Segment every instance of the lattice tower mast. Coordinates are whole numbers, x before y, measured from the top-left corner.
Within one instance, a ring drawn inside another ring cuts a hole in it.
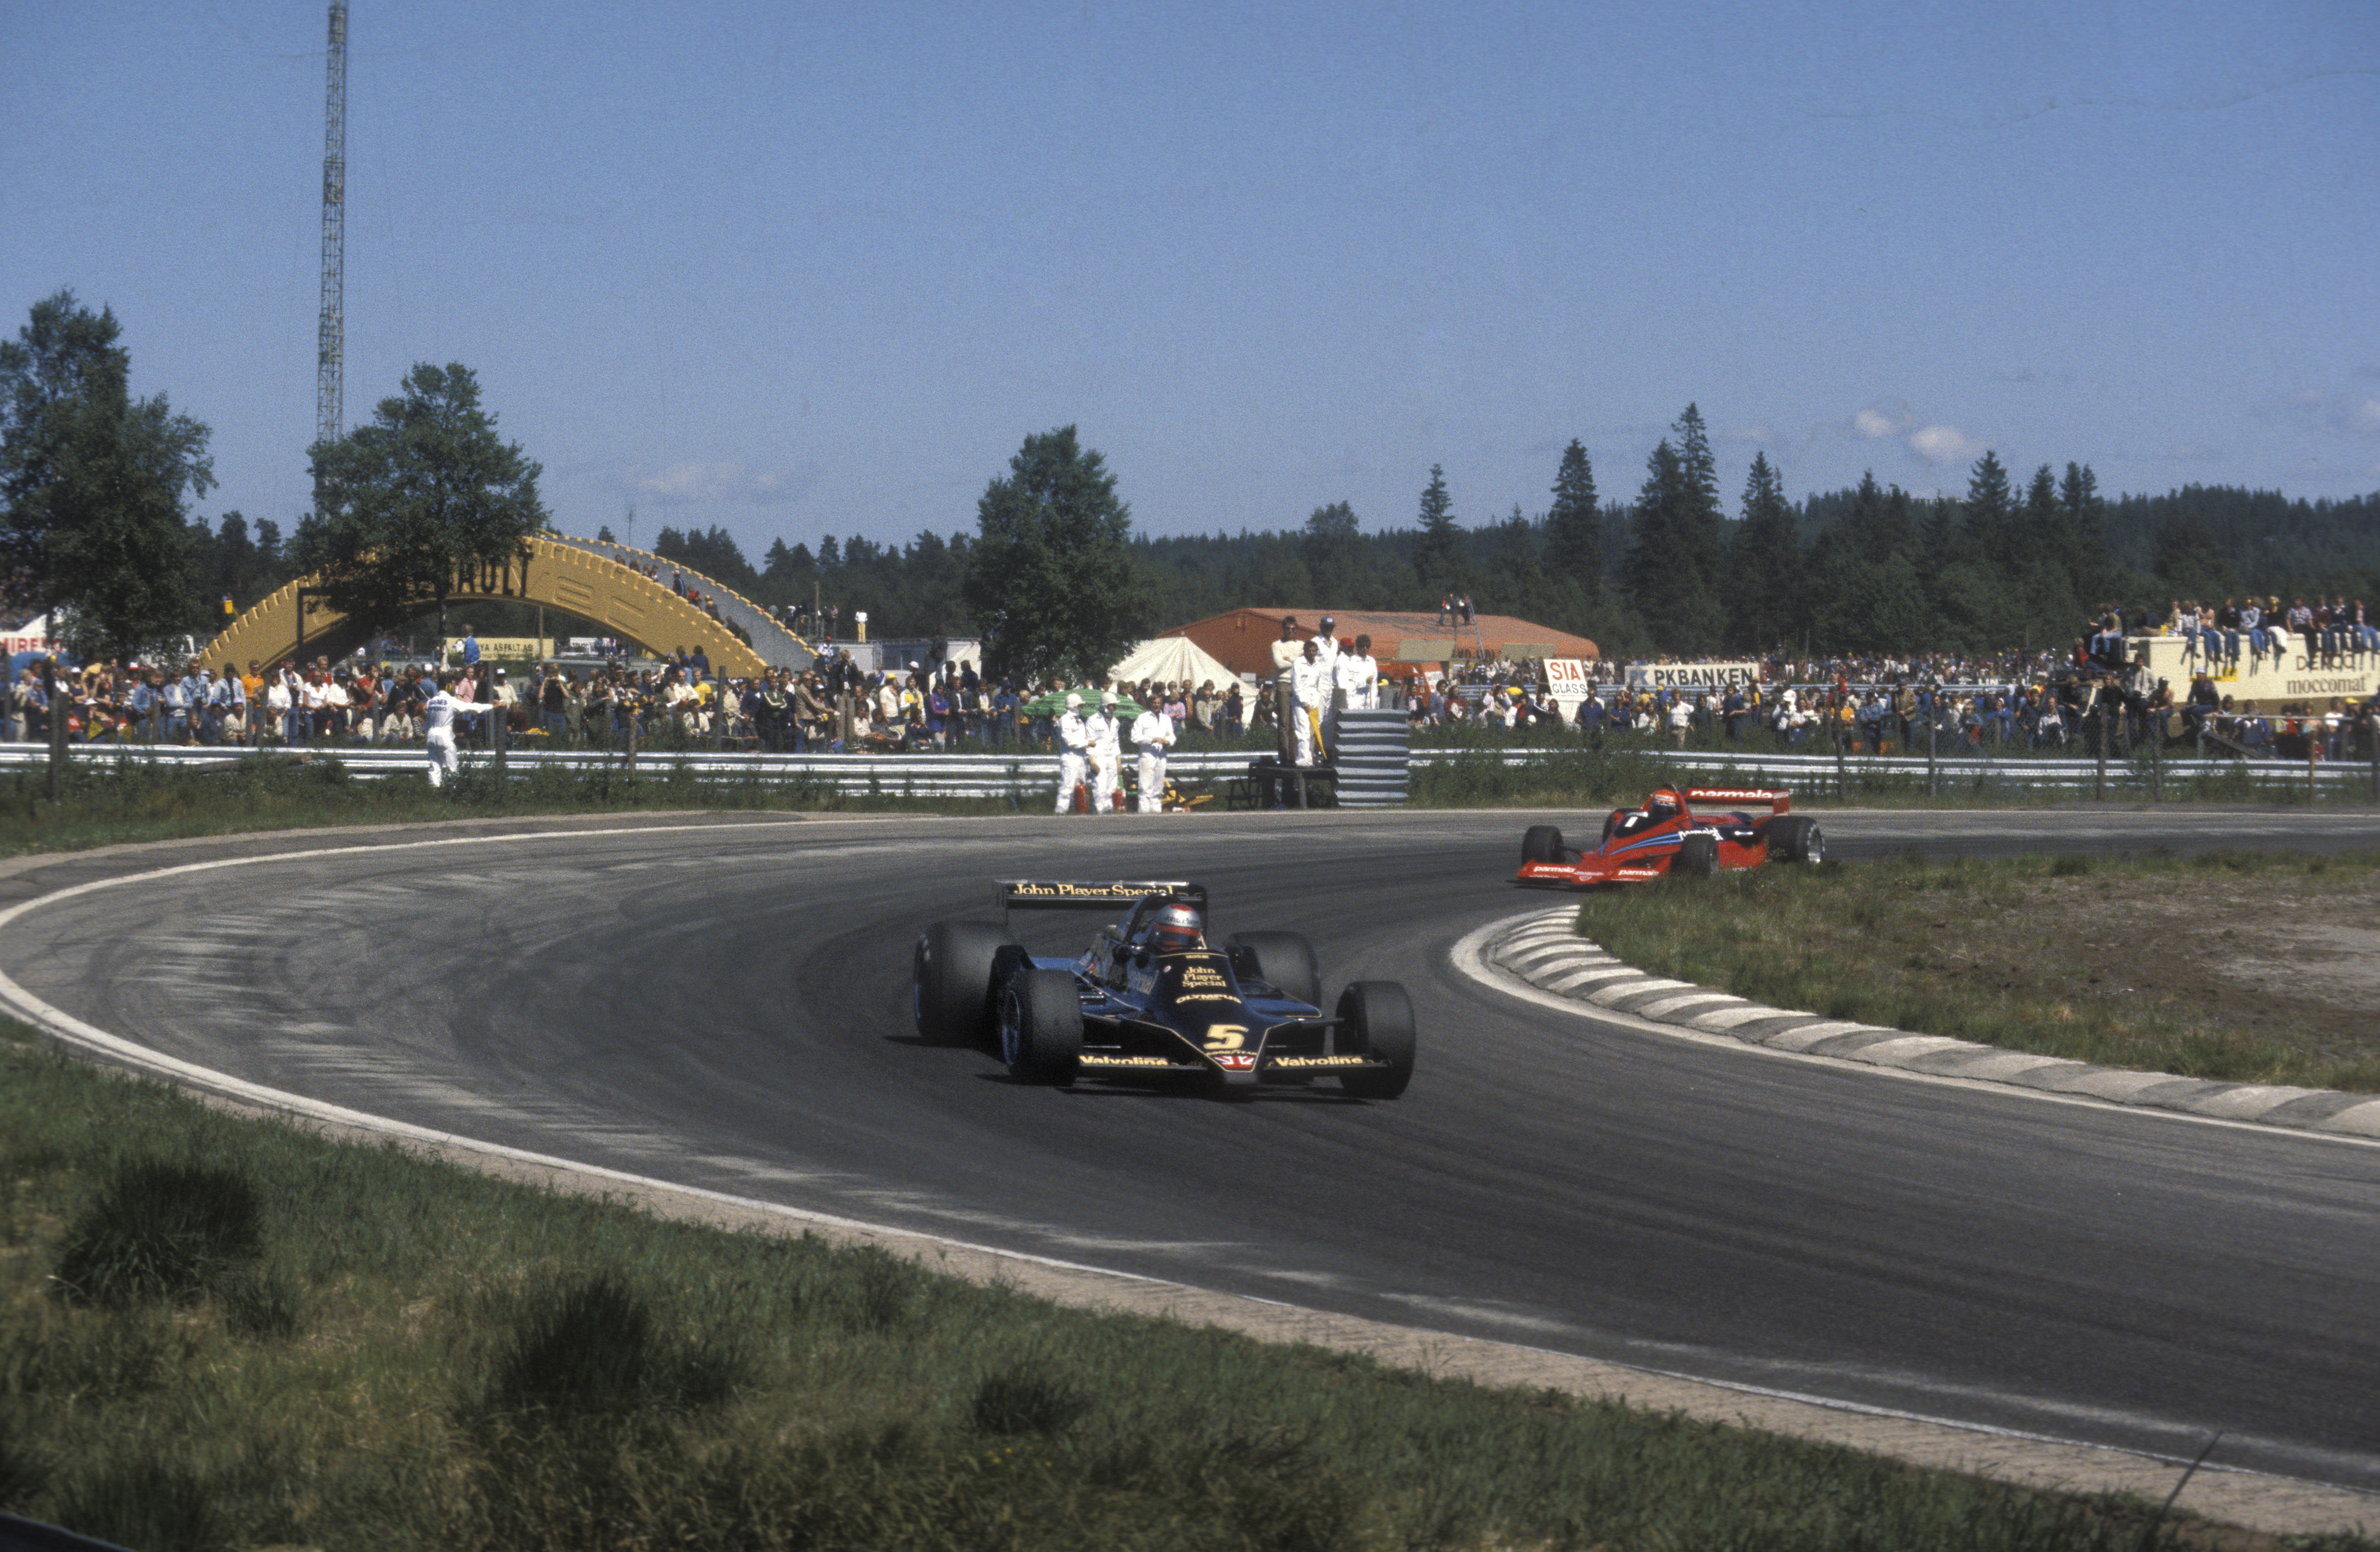
[[[325,150],[322,189],[322,288],[319,339],[317,440],[328,442],[341,435],[344,339],[343,298],[344,138],[347,7],[345,0],[333,0],[329,7]]]

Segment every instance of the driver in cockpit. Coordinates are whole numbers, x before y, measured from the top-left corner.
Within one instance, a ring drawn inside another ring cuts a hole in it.
[[[1148,930],[1147,940],[1155,952],[1164,953],[1200,950],[1206,947],[1201,915],[1196,908],[1176,903],[1162,908],[1152,920]]]
[[[1664,787],[1652,792],[1640,809],[1622,815],[1609,831],[1612,836],[1623,836],[1667,823],[1685,811],[1684,799],[1674,788]]]

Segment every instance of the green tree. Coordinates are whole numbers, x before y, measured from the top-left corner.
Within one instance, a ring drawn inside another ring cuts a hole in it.
[[[2063,521],[2061,550],[2075,596],[2089,601],[2111,596],[2120,588],[2122,568],[2117,565],[2109,546],[2105,502],[2098,491],[2095,475],[2089,466],[2069,461],[2059,486],[2058,503]]]
[[[1647,475],[1636,505],[1628,568],[1629,598],[1658,649],[1682,656],[1706,652],[1717,647],[1723,631],[1722,611],[1708,583],[1703,558],[1694,552],[1703,527],[1698,496],[1677,452],[1665,438],[1648,457]]]
[[[1304,561],[1315,592],[1306,601],[1335,608],[1358,607],[1366,549],[1356,515],[1348,503],[1342,501],[1313,509],[1298,542],[1300,558]]]
[[[1545,525],[1545,564],[1551,575],[1576,587],[1588,609],[1600,606],[1603,597],[1604,553],[1597,497],[1591,463],[1582,443],[1573,439],[1562,455],[1552,492],[1554,499]]]
[[[1516,502],[1508,519],[1490,529],[1491,555],[1488,609],[1532,620],[1541,620],[1548,612],[1554,578],[1549,578],[1538,526],[1526,517]]]
[[[672,527],[663,527],[654,542],[653,553],[747,595],[753,591],[759,578],[735,540],[723,527],[714,526],[707,530],[690,528],[683,533]]]
[[[2232,594],[2239,587],[2235,567],[2217,541],[2208,523],[2194,515],[2183,514],[2169,517],[2156,534],[2153,571],[2168,598],[2158,601],[2208,600]]]
[[[16,341],[0,342],[0,554],[5,554],[8,603],[29,612],[55,611],[58,633],[77,654],[131,657],[187,628],[193,579],[184,495],[200,496],[214,483],[205,425],[172,412],[164,394],[136,400],[129,392],[128,351],[117,344],[119,326],[109,309],[94,315],[65,289],[37,304]]]
[[[2015,515],[2007,471],[1989,449],[1973,467],[1966,503],[1967,543],[1973,553],[2003,563],[2018,552],[2021,540],[2015,526]]]
[[[1019,673],[1037,678],[1054,673],[1083,679],[1104,671],[1133,640],[1145,611],[1142,582],[1129,551],[1130,515],[1099,453],[1080,446],[1074,425],[1026,438],[1006,476],[991,480],[978,504],[978,530],[964,593],[986,637],[985,661],[994,673]]]
[[[1799,543],[1794,515],[1784,496],[1779,476],[1763,453],[1756,453],[1748,476],[1721,593],[1726,609],[1728,640],[1734,647],[1766,651],[1792,637],[1802,628],[1804,601],[1803,559]]]
[[[1462,530],[1454,517],[1441,467],[1433,464],[1429,481],[1419,501],[1420,531],[1415,551],[1414,563],[1419,588],[1431,602],[1443,592],[1466,588],[1470,579]]]
[[[1679,521],[1701,559],[1706,588],[1714,580],[1711,572],[1725,539],[1725,523],[1715,462],[1706,427],[1696,405],[1690,403],[1673,426],[1679,468]]]
[[[447,631],[446,604],[463,568],[508,565],[523,552],[528,537],[551,526],[536,489],[541,467],[497,437],[495,417],[481,407],[476,378],[466,366],[419,363],[406,376],[403,395],[381,400],[372,422],[310,449],[318,509],[300,523],[294,543],[301,569],[319,573],[330,606],[370,625],[394,624],[434,602],[442,643]]]

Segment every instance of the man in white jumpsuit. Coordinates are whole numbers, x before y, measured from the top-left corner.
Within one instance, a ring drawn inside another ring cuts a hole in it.
[[[450,692],[456,677],[451,673],[441,673],[438,691],[424,704],[421,710],[430,784],[434,791],[442,785],[444,775],[458,770],[458,758],[454,734],[454,719],[458,712],[488,712],[493,709],[492,704],[458,699]]]
[[[1115,710],[1118,698],[1112,689],[1101,693],[1101,710],[1085,721],[1090,735],[1091,794],[1093,812],[1100,814],[1113,813],[1120,796],[1123,728]]]
[[[1354,650],[1338,655],[1332,667],[1341,709],[1354,710],[1377,709],[1378,664],[1370,655],[1371,640],[1367,634],[1356,637]],[[1335,721],[1331,731],[1331,743],[1336,741]]]
[[[1142,710],[1133,723],[1130,735],[1136,746],[1138,760],[1138,812],[1160,814],[1163,810],[1166,755],[1176,736],[1172,719],[1160,704]]]
[[[1337,715],[1342,705],[1338,691],[1337,665],[1344,654],[1335,632],[1335,616],[1325,615],[1319,621],[1316,639],[1317,658],[1325,674],[1325,691],[1320,709],[1321,730],[1320,742],[1325,760],[1339,743]]]
[[[1304,645],[1295,634],[1297,623],[1294,615],[1283,617],[1280,638],[1269,645],[1274,678],[1262,693],[1272,698],[1273,714],[1277,726],[1279,758],[1283,760],[1293,759],[1293,726],[1296,721],[1293,684],[1294,670],[1304,654]]]
[[[1317,639],[1309,639],[1304,644],[1303,656],[1293,669],[1293,726],[1295,740],[1295,763],[1300,766],[1316,765],[1318,751],[1327,758],[1328,747],[1322,738],[1322,719],[1330,704],[1334,685],[1331,666],[1320,657]]]
[[[1088,728],[1081,711],[1083,701],[1079,693],[1067,694],[1064,711],[1054,724],[1060,756],[1055,813],[1071,813],[1075,788],[1088,782],[1090,739]]]

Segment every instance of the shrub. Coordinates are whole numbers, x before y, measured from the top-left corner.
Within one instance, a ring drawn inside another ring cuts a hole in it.
[[[586,1416],[650,1408],[690,1408],[714,1404],[733,1392],[739,1365],[713,1345],[687,1342],[662,1329],[649,1301],[613,1275],[603,1274],[565,1285],[523,1309],[498,1348],[484,1399],[489,1411]]]
[[[1051,1435],[1064,1431],[1091,1408],[1090,1397],[1062,1376],[1017,1365],[986,1376],[976,1388],[970,1409],[970,1422],[977,1431],[1001,1436]]]
[[[70,1301],[114,1309],[155,1300],[189,1303],[260,1254],[259,1207],[254,1190],[243,1175],[221,1169],[138,1159],[119,1167],[95,1201],[75,1219],[67,1231],[57,1269],[58,1283]]]

